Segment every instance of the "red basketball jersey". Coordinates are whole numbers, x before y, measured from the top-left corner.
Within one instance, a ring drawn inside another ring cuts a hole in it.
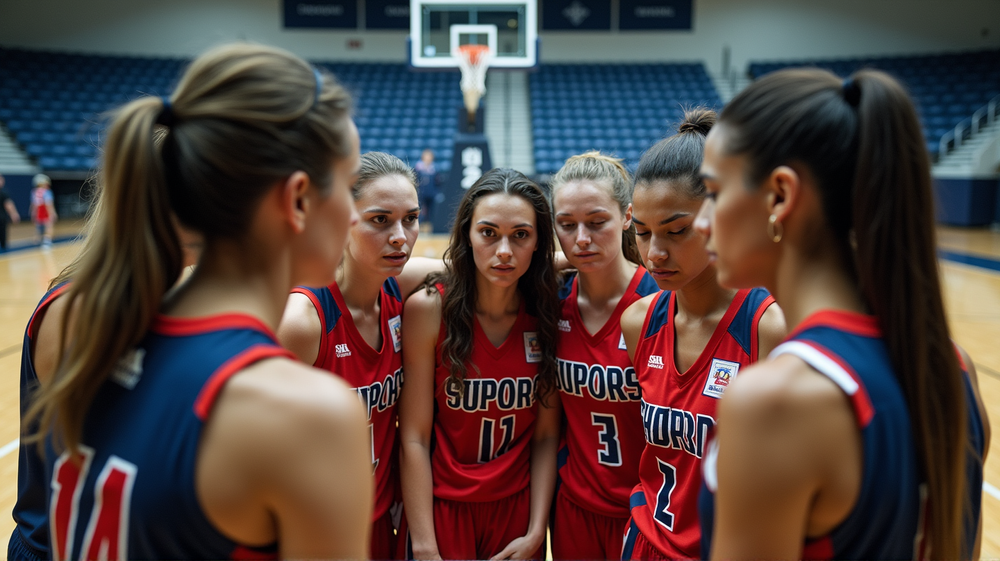
[[[333,372],[354,387],[367,410],[372,444],[372,460],[375,479],[375,499],[373,520],[380,519],[396,499],[398,488],[398,460],[396,452],[397,404],[403,382],[401,352],[401,317],[403,302],[396,279],[390,277],[383,285],[380,295],[380,322],[382,337],[381,349],[374,349],[365,341],[356,327],[336,283],[321,289],[298,287],[292,290],[310,298],[319,313],[323,336],[314,366]]]
[[[699,358],[686,372],[679,372],[675,364],[675,335],[673,318],[676,312],[676,294],[665,291],[656,296],[649,307],[635,354],[635,363],[642,392],[642,420],[646,443],[640,462],[639,481],[630,500],[632,519],[644,537],[667,558],[700,558],[698,499],[701,482],[701,464],[707,437],[715,422],[716,407],[725,389],[741,368],[756,361],[758,353],[757,329],[761,315],[775,300],[763,288],[738,291]]]
[[[641,391],[636,373],[629,358],[620,327],[620,318],[625,309],[635,301],[660,290],[643,267],[639,267],[611,316],[597,333],[591,334],[586,330],[577,302],[579,279],[573,276],[563,289],[557,351],[560,395],[566,421],[564,437],[566,445],[559,451],[561,492],[579,507],[608,517],[625,518],[629,515],[629,495],[638,481],[639,460],[645,445],[640,412]]]
[[[439,333],[435,378],[436,412],[434,422],[435,444],[432,455],[432,469],[435,497],[449,500],[475,502],[495,501],[513,495],[529,486],[530,446],[537,414],[534,392],[537,364],[541,359],[535,317],[526,314],[523,299],[517,318],[505,341],[498,347],[494,347],[475,318],[473,322],[473,349],[467,368],[463,395],[445,383],[449,375],[448,363],[442,358],[440,344],[445,338],[444,322]]]

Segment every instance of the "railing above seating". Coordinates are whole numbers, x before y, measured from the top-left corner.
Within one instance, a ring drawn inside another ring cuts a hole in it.
[[[954,127],[954,129],[944,134],[939,141],[939,150],[938,155],[939,159],[958,149],[966,139],[966,131],[970,138],[978,133],[980,129],[993,123],[997,120],[1000,107],[1000,95],[997,95],[986,104],[974,112],[971,117],[963,120]]]

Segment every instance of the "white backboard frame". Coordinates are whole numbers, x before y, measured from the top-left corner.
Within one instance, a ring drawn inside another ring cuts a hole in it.
[[[499,56],[497,49],[497,31],[494,25],[492,41],[489,46],[493,55],[490,62],[490,68],[533,68],[537,66],[538,25],[537,18],[537,0],[411,0],[411,31],[408,56],[410,64],[413,68],[434,69],[458,68],[458,60],[450,51],[448,56],[424,56],[420,39],[422,31],[422,16],[424,6],[475,6],[479,8],[525,6],[525,47],[524,56]],[[481,24],[456,24],[451,27],[451,50],[455,45],[455,27],[477,26]]]

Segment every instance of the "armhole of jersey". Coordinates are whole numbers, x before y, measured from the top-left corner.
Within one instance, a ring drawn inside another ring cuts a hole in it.
[[[294,287],[292,292],[304,295],[311,301],[318,315],[321,324],[320,341],[319,347],[316,358],[312,366],[317,367],[325,362],[328,348],[327,333],[327,319],[322,306],[315,293],[310,290],[298,287]]]
[[[773,359],[785,354],[790,354],[799,358],[815,370],[825,376],[838,386],[849,398],[859,429],[866,427],[874,415],[874,409],[866,390],[850,371],[848,366],[838,357],[833,353],[814,344],[796,340],[792,340],[781,344],[770,353],[768,358]]]
[[[279,357],[283,357],[296,360],[295,356],[289,351],[281,347],[263,344],[257,344],[246,349],[228,360],[212,373],[202,388],[194,403],[194,411],[196,415],[202,422],[206,421],[214,406],[219,394],[227,381],[234,375],[253,364],[264,359]]]
[[[756,311],[752,322],[751,337],[751,343],[750,356],[751,362],[757,362],[759,359],[759,323],[768,308],[775,303],[775,299],[769,295],[758,307]]]
[[[640,357],[643,350],[646,345],[646,335],[650,321],[658,303],[660,298],[665,294],[671,294],[668,292],[662,291],[657,293],[655,297],[650,302],[645,314],[633,356],[633,366],[640,364]]]
[[[49,306],[71,286],[66,282],[50,291],[48,295],[40,302],[30,318],[26,332],[29,340],[33,340],[37,335],[36,320],[42,312],[46,311]]]

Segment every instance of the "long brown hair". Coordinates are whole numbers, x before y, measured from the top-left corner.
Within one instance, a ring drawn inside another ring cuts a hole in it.
[[[933,558],[952,559],[961,557],[963,516],[967,516],[965,469],[967,445],[967,415],[964,382],[946,320],[937,265],[930,163],[913,103],[901,85],[885,73],[872,70],[858,71],[845,82],[827,71],[799,69],[777,72],[761,79],[731,101],[720,116],[720,124],[726,127],[727,153],[745,155],[751,164],[747,182],[753,189],[778,165],[797,163],[807,166],[815,177],[822,198],[825,221],[839,244],[844,266],[856,279],[861,296],[880,323],[896,376],[908,403],[921,470],[928,487],[928,540]]]
[[[273,186],[296,171],[303,170],[328,193],[335,159],[349,156],[350,96],[331,76],[321,74],[298,57],[280,49],[248,44],[234,44],[213,49],[192,62],[170,99],[148,97],[135,100],[118,110],[109,127],[99,178],[101,199],[92,217],[85,252],[71,267],[73,283],[66,294],[72,314],[67,313],[62,324],[63,341],[70,332],[73,340],[62,350],[54,380],[41,391],[26,416],[40,423],[36,440],[52,431],[56,448],[75,449],[80,441],[84,417],[94,397],[123,354],[143,339],[166,293],[181,272],[182,250],[172,222],[172,212],[183,225],[202,234],[207,244],[218,239],[236,239],[245,234],[256,206]],[[168,129],[161,142],[153,141],[158,125]]]
[[[553,178],[550,185],[550,195],[553,206],[556,190],[569,182],[578,180],[605,181],[610,184],[612,197],[618,205],[623,217],[632,201],[632,178],[620,159],[593,150],[582,154],[571,156]],[[637,247],[634,224],[622,233],[622,252],[627,260],[640,266],[644,263]]]
[[[499,193],[520,197],[529,202],[535,210],[536,220],[537,244],[528,270],[518,281],[518,292],[525,303],[526,311],[536,318],[542,355],[536,378],[535,396],[543,402],[556,386],[558,368],[556,358],[556,343],[558,308],[558,286],[554,264],[554,232],[550,208],[547,197],[538,185],[516,170],[496,168],[487,172],[466,191],[457,210],[448,248],[444,253],[445,271],[428,278],[428,290],[433,290],[434,283],[441,282],[445,288],[442,304],[442,316],[445,326],[445,339],[440,343],[442,358],[448,362],[450,374],[445,384],[462,394],[467,362],[472,353],[475,310],[477,297],[476,280],[477,271],[471,247],[471,230],[473,213],[480,199],[486,196]]]

